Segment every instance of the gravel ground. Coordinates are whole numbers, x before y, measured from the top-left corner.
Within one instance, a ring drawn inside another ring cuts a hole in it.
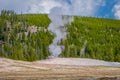
[[[84,59],[66,58],[54,58],[41,61],[29,62],[20,61],[12,60],[4,58],[0,58],[0,80],[120,80],[120,63],[108,62],[96,60],[90,59]]]

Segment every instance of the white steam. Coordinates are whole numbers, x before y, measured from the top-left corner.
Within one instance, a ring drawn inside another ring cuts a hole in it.
[[[73,21],[73,17],[71,16],[72,17],[68,16],[64,16],[60,14],[56,14],[54,11],[49,14],[49,18],[51,19],[51,24],[49,26],[48,30],[55,34],[55,37],[52,44],[49,46],[49,50],[52,56],[57,57],[60,55],[60,52],[61,54],[64,49],[64,45],[61,44],[61,40],[66,38],[66,36],[67,34],[65,25],[71,23]],[[60,8],[54,8],[56,9],[52,9],[55,10]]]

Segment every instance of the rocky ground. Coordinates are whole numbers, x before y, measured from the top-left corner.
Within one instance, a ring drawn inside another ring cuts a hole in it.
[[[120,80],[120,63],[107,62],[103,61],[96,60],[90,59],[84,59],[66,58],[54,58],[41,61],[29,62],[20,61],[12,60],[4,58],[0,58],[0,80]]]

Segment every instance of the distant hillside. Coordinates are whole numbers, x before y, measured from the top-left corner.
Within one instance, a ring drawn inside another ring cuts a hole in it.
[[[100,59],[110,61],[120,61],[120,36],[120,21],[118,20],[103,19],[87,17],[75,17],[75,19],[73,23],[67,28],[69,33],[67,39],[64,43],[66,47],[64,48],[66,48],[62,56],[71,57],[78,57],[78,55],[81,55],[81,57],[85,57],[89,58]],[[84,47],[85,49],[85,50],[83,49]]]
[[[22,16],[25,17],[27,21],[27,23],[29,26],[33,26],[34,25],[39,27],[43,27],[47,28],[49,26],[50,22],[50,20],[46,14],[27,14]]]
[[[19,60],[23,60],[32,61],[37,60],[46,59],[50,54],[48,50],[48,46],[51,44],[54,37],[47,29],[50,23],[50,21],[47,15],[41,14],[24,14],[18,15],[16,14],[12,11],[3,11],[0,17],[0,56]],[[82,57],[91,58],[109,61],[120,61],[120,20],[105,19],[99,18],[85,17],[75,16],[74,19],[74,23],[73,21],[71,25],[66,25],[67,31],[68,33],[67,38],[66,40],[62,40],[62,43],[61,44],[65,45],[65,49],[63,53],[59,56],[62,57],[75,57],[77,58]]]

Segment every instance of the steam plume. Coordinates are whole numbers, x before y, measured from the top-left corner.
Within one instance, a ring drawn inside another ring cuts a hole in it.
[[[56,8],[52,9],[55,11],[53,11],[49,14],[49,18],[51,19],[51,24],[49,26],[48,30],[55,34],[55,37],[52,44],[50,45],[49,46],[49,50],[52,56],[57,57],[60,55],[60,52],[61,54],[64,49],[64,45],[61,45],[61,40],[66,38],[67,33],[66,30],[65,25],[71,23],[73,21],[73,17],[71,16],[72,17],[68,16],[64,16],[58,12],[59,13],[53,12],[56,11],[56,9],[59,9],[60,11],[60,8]]]

